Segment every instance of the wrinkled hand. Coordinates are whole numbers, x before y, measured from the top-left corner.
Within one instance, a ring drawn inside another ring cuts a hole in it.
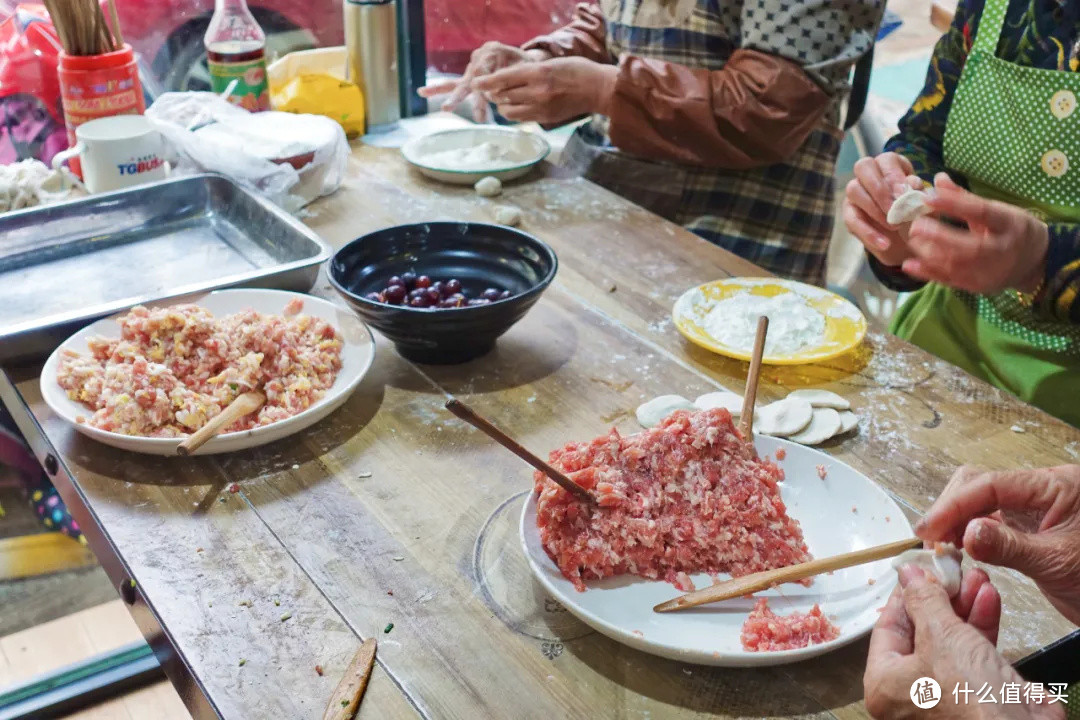
[[[990,472],[964,466],[955,473],[941,495],[916,527],[916,534],[927,541],[948,541],[963,546],[968,555],[978,561],[1014,569],[1033,579],[1052,604],[1073,623],[1080,623],[1080,465],[1071,465],[1045,469]]]
[[[1030,292],[1036,289],[1044,275],[1049,237],[1047,226],[1028,212],[1012,205],[982,198],[961,188],[943,172],[935,178],[936,196],[927,202],[935,214],[966,222],[967,228],[953,227],[933,217],[921,217],[911,224],[908,241],[912,257],[904,261],[902,268],[907,274],[922,280],[935,281],[951,287],[979,294],[994,294],[1009,288]]]
[[[449,93],[442,106],[443,111],[451,112],[467,98],[471,101],[474,118],[478,123],[490,122],[491,116],[488,99],[474,89],[473,83],[476,79],[495,72],[501,69],[524,63],[540,62],[548,58],[547,54],[539,50],[525,51],[516,47],[497,42],[488,42],[472,52],[469,64],[461,78],[426,86],[418,90],[418,95],[427,98]]]
[[[941,586],[929,580],[921,569],[909,565],[900,568],[900,585],[890,598],[872,632],[864,682],[865,701],[868,710],[874,718],[901,718],[927,715],[952,718],[979,718],[987,705],[978,705],[976,696],[954,698],[952,690],[958,685],[978,690],[987,682],[998,697],[1003,682],[1024,682],[995,647],[1001,612],[1000,597],[984,572],[977,569],[965,573],[959,595],[951,602]],[[994,705],[995,717],[1040,718],[1063,718],[1062,705]],[[939,704],[931,710],[920,710],[911,702],[911,685],[920,677],[931,677],[940,684],[941,696]]]
[[[544,124],[559,123],[593,112],[606,113],[613,95],[618,71],[617,66],[598,63],[579,57],[553,59],[540,63],[519,64],[479,78],[473,84],[477,90],[487,95],[497,106],[500,114],[511,121],[533,121]]]
[[[913,167],[908,159],[898,154],[890,152],[871,158],[862,158],[854,166],[855,177],[846,187],[843,216],[847,229],[864,244],[867,250],[887,267],[898,267],[912,255],[907,246],[908,225],[894,226],[887,223],[886,216],[894,200],[909,188],[922,189],[922,181],[913,175]]]

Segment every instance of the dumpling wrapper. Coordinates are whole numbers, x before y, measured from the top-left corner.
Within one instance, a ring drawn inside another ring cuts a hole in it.
[[[931,196],[925,191],[912,188],[907,190],[895,199],[890,207],[886,217],[887,222],[892,225],[901,225],[912,222],[918,218],[931,212],[930,208],[926,205],[926,200]]]
[[[814,408],[810,424],[802,430],[788,437],[787,439],[801,444],[810,446],[817,445],[833,437],[840,430],[841,424],[839,413],[835,409],[829,408]]]
[[[636,417],[639,424],[646,429],[656,426],[665,418],[673,412],[681,409],[694,410],[696,406],[687,399],[677,395],[663,395],[646,402],[639,406],[636,411]]]
[[[963,554],[961,550],[951,543],[936,543],[934,549],[915,549],[906,551],[894,559],[892,564],[894,568],[899,568],[904,565],[911,564],[918,566],[940,583],[950,597],[954,597],[960,592],[962,577],[961,569]]]
[[[804,399],[789,397],[760,408],[755,413],[754,429],[761,434],[782,437],[794,435],[808,426],[813,418],[813,409],[809,402]]]
[[[849,410],[846,410],[839,412],[841,426],[836,434],[838,435],[847,433],[856,428],[859,423],[859,418],[855,413]]]
[[[743,401],[743,397],[735,393],[728,391],[719,391],[701,395],[694,402],[694,406],[700,410],[706,410],[720,408],[728,410],[733,417],[739,417],[741,413]]]
[[[841,396],[831,391],[811,388],[792,391],[788,396],[790,398],[801,398],[806,400],[815,408],[831,408],[835,410],[846,410],[850,409],[850,402]]]

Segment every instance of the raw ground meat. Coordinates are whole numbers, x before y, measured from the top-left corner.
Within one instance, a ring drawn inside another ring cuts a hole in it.
[[[836,639],[840,633],[839,628],[826,618],[816,603],[808,613],[804,614],[796,611],[787,616],[778,616],[770,609],[766,598],[759,598],[742,627],[741,642],[744,649],[751,652],[779,651],[803,648],[813,644],[818,644]]]
[[[778,487],[784,472],[774,463],[760,459],[733,426],[730,413],[722,408],[700,411],[676,411],[656,427],[625,438],[615,430],[590,442],[574,442],[550,453],[550,462],[580,485],[595,492],[599,504],[589,507],[537,471],[535,477],[538,502],[537,523],[544,548],[566,578],[580,591],[586,590],[584,581],[628,573],[685,586],[691,573],[743,575],[803,562],[810,558],[798,521],[788,517]]]
[[[262,409],[231,424],[228,433],[269,424],[300,413],[322,397],[333,383],[341,367],[342,340],[334,328],[322,320],[301,314],[302,301],[295,299],[286,306],[283,316],[258,314],[253,309],[215,319],[208,310],[192,304],[153,309],[137,306],[120,318],[120,339],[93,338],[88,341],[90,356],[68,351],[61,360],[56,379],[71,399],[95,411],[86,423],[101,430],[150,437],[179,437],[195,431],[230,404],[240,393],[260,388],[268,398]]]

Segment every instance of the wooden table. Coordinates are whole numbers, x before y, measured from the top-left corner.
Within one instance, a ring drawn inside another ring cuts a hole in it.
[[[557,280],[534,310],[488,356],[464,366],[418,367],[402,360],[381,337],[373,370],[344,408],[306,432],[263,449],[211,458],[161,459],[119,452],[82,438],[45,409],[34,368],[7,370],[16,385],[0,387],[5,403],[20,405],[22,424],[110,575],[132,602],[132,612],[197,718],[317,718],[361,638],[378,635],[378,666],[359,716],[366,718],[518,718],[780,716],[865,717],[861,682],[867,642],[858,642],[819,661],[764,670],[710,669],[651,657],[614,643],[578,622],[534,586],[518,546],[516,522],[532,473],[518,459],[442,410],[447,394],[456,394],[537,452],[602,433],[612,424],[632,432],[634,408],[645,398],[672,391],[692,397],[720,385],[740,389],[747,367],[686,344],[669,321],[671,302],[689,286],[730,275],[763,274],[751,265],[583,180],[548,175],[510,186],[501,198],[524,208],[525,228],[552,244],[562,261]],[[926,510],[958,464],[1024,468],[1077,461],[1080,432],[891,337],[872,332],[861,350],[840,361],[805,368],[765,368],[760,401],[776,399],[794,387],[821,386],[846,395],[864,419],[857,435],[824,448],[880,483],[913,519]],[[357,148],[343,189],[316,205],[310,224],[335,246],[383,225],[433,219],[489,219],[494,204],[468,190],[436,186],[406,170],[393,151]],[[1071,630],[1028,581],[1008,572],[992,571],[1006,605],[1000,648],[1015,660]],[[334,298],[323,278],[314,291]]]

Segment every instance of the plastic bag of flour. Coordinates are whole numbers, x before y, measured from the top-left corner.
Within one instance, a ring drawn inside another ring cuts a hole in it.
[[[217,172],[263,194],[276,204],[294,212],[318,197],[334,192],[343,180],[350,148],[341,125],[325,117],[277,112],[250,113],[229,103],[215,93],[165,93],[145,112],[165,138],[171,150],[174,174]]]

